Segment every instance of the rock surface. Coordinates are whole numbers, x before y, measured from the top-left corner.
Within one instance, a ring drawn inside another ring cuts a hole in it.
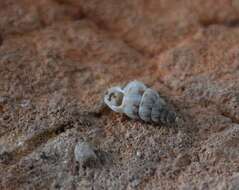
[[[0,174],[0,189],[125,189],[204,189],[238,189],[239,159],[239,4],[237,0],[202,1],[178,0],[133,0],[129,1],[101,0],[38,0],[5,0],[0,2]],[[160,92],[185,118],[185,124],[179,128],[170,128],[152,125],[132,120],[108,110],[97,109],[105,90],[111,86],[124,84],[133,79],[141,80]],[[75,164],[74,147],[79,141],[85,141],[95,146],[101,164],[94,168],[80,168]]]

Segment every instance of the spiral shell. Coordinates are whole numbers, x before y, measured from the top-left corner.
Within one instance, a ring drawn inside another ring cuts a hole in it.
[[[129,118],[136,119],[141,119],[146,122],[152,122],[157,123],[170,124],[175,123],[178,117],[177,117],[175,112],[170,110],[169,109],[166,103],[155,90],[149,88],[145,86],[142,82],[136,81],[129,82],[124,88],[119,86],[113,87],[108,90],[104,97],[104,101],[106,105],[114,111],[117,112],[126,114]]]

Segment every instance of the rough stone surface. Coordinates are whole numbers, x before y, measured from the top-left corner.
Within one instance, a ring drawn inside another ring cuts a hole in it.
[[[239,157],[239,5],[238,0],[209,0],[205,1],[177,0],[132,0],[128,1],[104,0],[1,0],[0,5],[0,174],[0,189],[81,189],[129,189],[183,189],[203,190],[218,189],[238,189]],[[102,96],[108,87],[125,84],[134,79],[141,80],[160,93],[186,119],[182,127],[176,128],[151,125],[138,121],[134,121],[105,109],[98,109]],[[77,142],[88,142],[94,146],[100,163],[98,167],[79,167],[75,161],[74,149]]]

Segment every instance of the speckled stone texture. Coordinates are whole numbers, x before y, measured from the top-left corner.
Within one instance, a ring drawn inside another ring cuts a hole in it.
[[[233,0],[181,0],[37,0],[1,0],[0,5],[0,190],[28,189],[101,190],[107,189],[120,190],[146,189],[151,190],[165,189],[174,190],[235,190],[239,189],[239,0]],[[124,116],[115,113],[101,106],[102,96],[108,87],[118,85],[122,85],[134,79],[142,81],[160,93],[184,118],[185,122],[179,127],[168,127],[161,125],[153,125],[131,120]],[[74,157],[75,146],[82,141],[93,146],[98,162],[92,167],[81,167]]]

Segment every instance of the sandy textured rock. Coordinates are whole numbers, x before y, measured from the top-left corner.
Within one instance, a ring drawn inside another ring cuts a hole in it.
[[[239,7],[237,1],[223,0],[194,1],[188,0],[178,1],[152,0],[148,1],[78,0],[21,0],[17,1],[7,0],[0,2],[0,172],[0,189],[138,189],[237,189],[239,166],[239,56]],[[183,117],[185,122],[178,128],[147,124],[139,121],[130,120],[126,117],[114,113],[100,105],[104,93],[109,86],[123,85],[134,79],[142,81],[158,91]],[[74,149],[77,142],[89,142],[93,147],[99,163],[96,167],[80,167],[75,160]]]

